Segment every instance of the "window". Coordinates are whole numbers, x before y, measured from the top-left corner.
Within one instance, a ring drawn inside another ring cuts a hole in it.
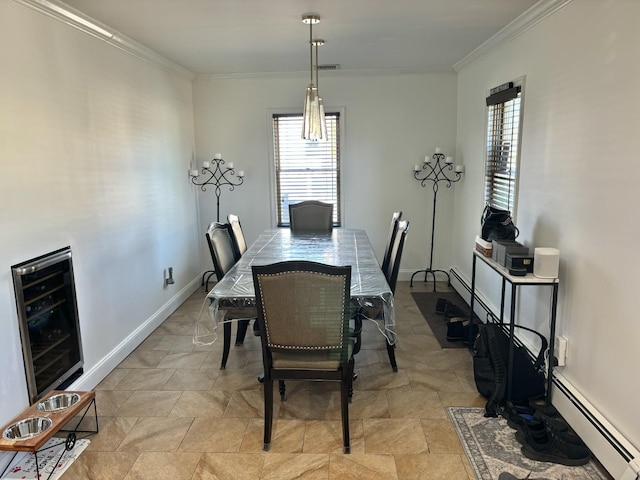
[[[515,206],[519,157],[519,145],[521,110],[521,86],[510,82],[490,90],[490,96],[486,98],[488,119],[487,126],[487,141],[485,179],[485,202],[496,208],[507,210],[513,213]]]
[[[328,140],[315,142],[302,139],[303,118],[301,114],[273,114],[273,134],[277,223],[279,227],[290,226],[288,205],[307,200],[316,200],[333,204],[333,222],[338,228],[341,224],[340,179],[340,113],[326,113]]]

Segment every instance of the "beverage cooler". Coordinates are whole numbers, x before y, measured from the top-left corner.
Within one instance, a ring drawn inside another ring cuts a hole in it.
[[[71,249],[67,247],[16,265],[12,266],[18,318],[29,398],[32,404],[53,389],[62,389],[82,374],[83,358],[74,280]]]

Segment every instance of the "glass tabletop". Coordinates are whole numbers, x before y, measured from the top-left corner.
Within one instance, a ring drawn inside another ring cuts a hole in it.
[[[220,311],[231,308],[236,309],[255,305],[255,295],[251,267],[255,265],[262,265],[291,260],[307,260],[338,266],[350,265],[352,269],[351,280],[351,303],[357,307],[380,307],[381,313],[378,318],[368,318],[378,324],[378,330],[386,337],[390,344],[395,343],[395,322],[393,308],[393,295],[379,264],[365,231],[361,230],[338,228],[327,234],[317,233],[294,234],[287,228],[265,230],[224,277],[208,294],[211,301],[211,310],[216,327],[221,318]]]
[[[209,298],[216,298],[224,304],[225,300],[236,299],[253,299],[255,295],[251,269],[252,265],[264,265],[282,261],[297,260],[313,261],[336,266],[351,265],[352,269],[351,294],[352,298],[369,297],[382,297],[391,295],[391,291],[381,270],[365,231],[361,230],[335,229],[329,234],[294,234],[288,229],[283,228],[264,231],[252,246],[247,250],[236,264],[208,294]]]

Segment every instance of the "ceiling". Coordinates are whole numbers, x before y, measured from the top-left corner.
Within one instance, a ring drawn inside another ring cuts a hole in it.
[[[319,49],[319,64],[339,64],[341,70],[376,70],[435,71],[447,70],[535,4],[536,0],[177,0],[67,0],[63,2],[87,16],[152,50],[195,74],[224,74],[308,71],[309,57],[308,43],[309,27],[301,22],[302,14],[315,13],[320,15],[322,21],[313,28],[314,37],[324,39],[327,43]]]

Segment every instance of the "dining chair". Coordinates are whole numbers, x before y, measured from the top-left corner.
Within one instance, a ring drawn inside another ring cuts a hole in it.
[[[350,329],[350,334],[354,340],[354,356],[361,350],[361,338],[364,310],[359,305],[354,305],[354,311],[352,315],[353,325]],[[394,241],[398,226],[398,222],[402,215],[402,211],[397,211],[392,214],[391,224],[382,262],[381,269],[383,272],[387,269],[390,259],[392,246]]]
[[[390,260],[386,270],[383,271],[388,284],[392,293],[395,295],[397,280],[405,241],[408,231],[409,225],[409,221],[399,221],[394,241],[391,249]],[[391,365],[394,371],[397,371],[397,365],[395,357],[395,344],[390,344],[387,340],[387,350]]]
[[[236,257],[236,261],[242,256],[247,249],[247,246],[239,218],[236,214],[228,214],[227,221],[230,226],[231,231],[231,235],[233,242],[235,250]]]
[[[295,233],[308,232],[323,232],[327,233],[332,231],[333,225],[333,204],[312,200],[292,204],[289,204],[289,215],[291,231]]]
[[[268,451],[271,443],[273,412],[273,381],[278,379],[281,401],[286,401],[285,380],[340,381],[343,446],[344,453],[350,453],[348,407],[352,394],[353,361],[351,341],[348,332],[351,266],[332,266],[310,261],[286,261],[267,265],[253,266],[252,270],[262,348],[264,372],[264,450]]]
[[[383,273],[387,268],[390,260],[392,243],[393,243],[398,226],[398,222],[399,222],[402,216],[402,211],[397,211],[393,213],[388,237],[381,266]]]
[[[237,261],[229,224],[224,224],[217,222],[212,222],[209,226],[206,233],[206,237],[214,266],[215,273],[218,281],[221,281],[225,274],[234,266]],[[231,324],[230,320],[237,320],[236,346],[243,344],[249,322],[251,318],[256,318],[256,310],[253,308],[239,308],[235,309],[225,309],[225,315],[223,321],[223,353],[221,365],[221,369],[225,369],[230,350],[231,334]]]
[[[391,242],[389,260],[383,272],[392,293],[395,294],[396,287],[400,264],[406,236],[408,231],[409,225],[409,221],[398,221],[397,228],[395,234]],[[372,302],[358,308],[352,316],[355,325],[351,329],[351,333],[354,343],[354,354],[359,352],[362,341],[361,337],[364,318],[377,319],[382,315],[384,306],[381,301],[374,303]],[[387,340],[387,351],[393,371],[398,372],[395,355],[395,344],[390,344]]]

